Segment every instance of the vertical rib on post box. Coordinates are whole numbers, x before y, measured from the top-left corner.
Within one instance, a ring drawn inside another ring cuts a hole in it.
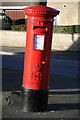
[[[22,107],[23,111],[34,112],[45,111],[47,110],[48,98],[48,89],[49,77],[50,59],[51,46],[52,38],[52,33],[54,17],[59,14],[59,12],[58,10],[43,6],[31,6],[33,7],[24,8],[24,11],[27,16],[27,28],[26,45],[25,53],[24,64],[24,69],[23,78],[22,89],[23,87],[22,94]]]

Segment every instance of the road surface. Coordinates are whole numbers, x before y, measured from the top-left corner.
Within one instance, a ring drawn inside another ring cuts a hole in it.
[[[50,80],[49,87],[52,89],[72,89],[70,88],[78,89],[79,87],[79,82],[80,84],[79,80],[80,76],[79,78],[79,73],[78,69],[80,62],[76,59],[70,59],[70,56],[68,57],[67,58],[64,54],[61,58],[61,55],[55,55],[54,57],[54,52],[51,56],[50,73]],[[11,81],[12,78],[12,81],[16,82],[15,79],[20,80],[21,82],[22,78],[23,71],[24,61],[24,49],[18,48],[20,49],[14,49],[6,48],[4,47],[3,51],[0,52],[0,53],[2,56],[2,60],[3,76],[3,84],[5,84],[7,80],[8,83],[12,82]],[[73,57],[74,53],[72,56],[71,54],[71,57]],[[19,74],[16,74],[16,70],[17,72]],[[15,72],[15,76],[14,74]]]

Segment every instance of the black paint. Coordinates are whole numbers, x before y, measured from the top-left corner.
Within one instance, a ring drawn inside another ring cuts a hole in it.
[[[25,112],[42,112],[47,110],[48,102],[48,89],[42,90],[32,90],[23,88],[22,91],[22,96],[21,109]]]

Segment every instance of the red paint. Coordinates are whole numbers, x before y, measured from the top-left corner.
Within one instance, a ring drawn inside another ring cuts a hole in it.
[[[27,28],[26,45],[25,53],[24,66],[23,83],[22,85],[23,87],[28,89],[39,90],[46,89],[48,88],[49,76],[50,60],[51,45],[52,39],[53,20],[54,17],[58,14],[59,14],[59,11],[56,10],[48,7],[42,6],[32,6],[34,7],[24,8],[25,15],[26,14],[28,16],[27,19]],[[36,44],[36,40],[37,42],[37,47]],[[35,40],[34,39],[35,36]],[[34,43],[35,42],[35,45]]]

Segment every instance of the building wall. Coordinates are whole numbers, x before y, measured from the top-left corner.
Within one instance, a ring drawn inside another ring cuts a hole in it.
[[[78,19],[79,15],[78,17],[80,6],[79,2],[50,2],[50,0],[46,0],[48,1],[47,6],[49,6],[60,10],[60,15],[58,16],[58,20],[59,19],[57,24],[60,25],[76,25],[80,24],[79,21],[79,17]]]
[[[78,22],[80,26],[80,1],[78,4]]]
[[[59,17],[58,15],[55,19],[55,22],[56,20],[55,24],[60,25],[76,25],[80,24],[80,19],[79,21],[80,17],[80,13],[79,15],[80,7],[80,2],[76,2],[79,0],[71,0],[74,2],[57,2],[57,0],[47,0],[47,6],[49,6],[53,8],[59,9],[60,11]],[[19,19],[24,18],[24,14],[21,10],[20,12],[18,11],[14,11],[14,14],[13,11],[7,10],[6,13],[7,15],[11,17],[11,18],[15,20],[15,19]],[[25,2],[19,3],[21,2],[17,3],[13,3],[15,2],[11,3],[13,2],[9,3],[11,2],[5,2],[4,1],[3,6],[14,6],[12,5],[16,6],[27,5],[27,1],[25,4]],[[68,1],[72,1],[70,0],[65,0]],[[1,5],[1,1],[0,3]]]

